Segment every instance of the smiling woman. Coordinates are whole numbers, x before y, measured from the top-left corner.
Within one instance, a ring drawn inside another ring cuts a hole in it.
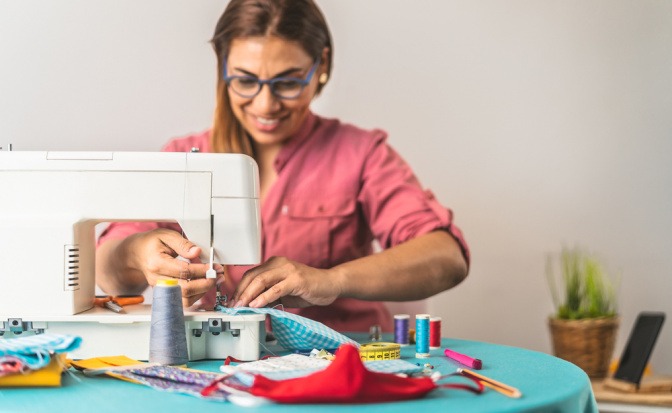
[[[402,301],[423,299],[458,285],[467,275],[469,251],[458,227],[453,223],[452,212],[440,204],[429,191],[424,190],[406,162],[387,143],[387,134],[381,130],[365,130],[338,120],[320,117],[310,110],[311,103],[328,82],[333,58],[333,46],[325,18],[312,0],[231,0],[217,24],[212,41],[218,61],[217,105],[212,127],[203,133],[171,140],[163,150],[242,153],[252,156],[259,166],[263,256],[264,262],[257,267],[217,267],[217,281],[203,278],[209,266],[196,262],[201,249],[184,238],[178,225],[163,223],[113,223],[101,236],[96,260],[99,286],[111,295],[133,293],[164,278],[180,278],[176,257],[189,259],[190,285],[181,280],[184,306],[214,307],[215,281],[229,296],[231,305],[257,307],[280,304],[291,311],[316,320],[340,331],[368,331],[371,325],[381,325],[384,331],[392,331],[392,319],[382,301]],[[372,241],[377,240],[383,251],[373,255]]]
[[[258,146],[275,146],[280,145],[294,134],[304,122],[309,111],[309,106],[317,91],[318,81],[312,77],[318,67],[322,74],[326,69],[326,63],[319,63],[328,61],[329,49],[325,47],[321,56],[315,61],[297,42],[290,42],[275,36],[236,39],[232,41],[224,69],[224,81],[228,86],[228,98],[234,115],[239,121],[244,129],[252,138],[253,153],[264,152]],[[263,88],[266,83],[269,88]]]

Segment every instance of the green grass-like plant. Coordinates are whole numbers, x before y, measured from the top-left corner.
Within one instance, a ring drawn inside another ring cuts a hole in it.
[[[578,248],[571,249],[563,248],[560,256],[561,280],[560,284],[564,294],[561,298],[558,292],[558,280],[555,275],[553,258],[549,256],[547,260],[546,271],[553,301],[556,311],[555,317],[559,319],[568,319],[572,320],[603,317],[612,317],[616,315],[616,296],[614,284],[606,273],[599,260]]]

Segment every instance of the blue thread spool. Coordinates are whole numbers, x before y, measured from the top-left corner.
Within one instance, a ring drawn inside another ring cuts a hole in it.
[[[406,314],[398,314],[394,316],[394,342],[399,344],[405,346],[409,345],[409,325],[410,315]]]
[[[176,280],[158,280],[153,290],[153,299],[151,315],[150,340],[149,361],[165,365],[185,365],[188,360],[188,352],[186,340],[184,316],[181,297],[181,288]]]
[[[430,357],[429,348],[429,326],[430,314],[417,314],[416,317],[416,358],[426,358]]]

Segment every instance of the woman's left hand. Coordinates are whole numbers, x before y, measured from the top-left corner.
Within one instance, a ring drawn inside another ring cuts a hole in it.
[[[246,272],[237,287],[231,305],[236,307],[247,306],[256,308],[263,307],[276,301],[286,307],[305,307],[313,305],[328,305],[338,298],[342,290],[335,273],[331,270],[313,268],[288,259],[284,257],[272,257],[264,263]]]

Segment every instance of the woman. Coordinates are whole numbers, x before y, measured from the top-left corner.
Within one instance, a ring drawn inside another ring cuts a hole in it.
[[[217,109],[211,131],[170,141],[163,150],[189,152],[194,146],[202,152],[231,152],[252,155],[259,165],[262,230],[263,264],[253,268],[215,266],[232,305],[256,307],[279,304],[294,312],[319,321],[339,331],[367,331],[372,324],[382,325],[384,331],[392,331],[392,319],[381,301],[421,300],[459,284],[467,275],[469,252],[458,228],[452,223],[452,213],[438,204],[431,194],[423,190],[407,164],[386,144],[386,134],[379,130],[367,131],[334,119],[321,118],[310,111],[310,103],[328,82],[333,58],[333,45],[324,17],[312,0],[232,0],[220,18],[212,41],[218,60]],[[208,266],[197,262],[201,249],[184,238],[176,224],[115,223],[101,236],[97,256],[97,284],[110,295],[138,293],[161,278],[180,278],[185,306],[213,307],[215,280],[203,278]],[[373,255],[372,242],[375,238],[384,250]],[[193,262],[176,259],[178,255]]]

